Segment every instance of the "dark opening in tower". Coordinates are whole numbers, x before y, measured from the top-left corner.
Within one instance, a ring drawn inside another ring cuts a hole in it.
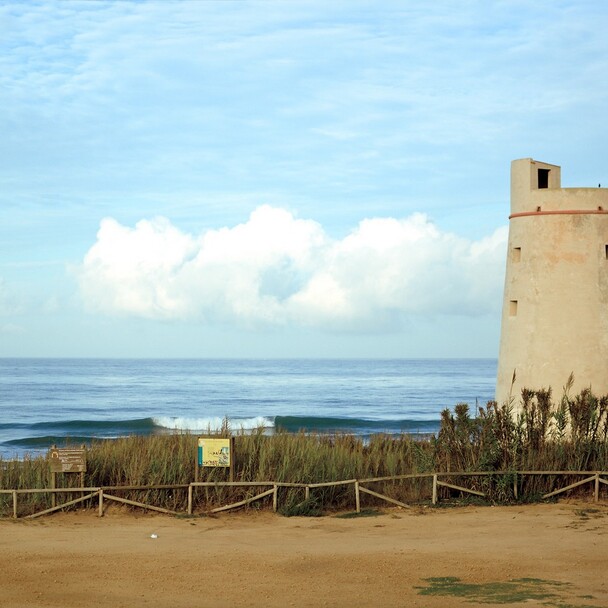
[[[544,189],[548,188],[549,178],[549,174],[550,170],[546,169],[538,168],[538,189]]]

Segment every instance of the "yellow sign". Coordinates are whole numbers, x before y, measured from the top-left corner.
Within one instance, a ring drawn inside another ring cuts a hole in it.
[[[198,462],[199,466],[208,467],[230,467],[231,463],[231,438],[208,438],[198,437]]]

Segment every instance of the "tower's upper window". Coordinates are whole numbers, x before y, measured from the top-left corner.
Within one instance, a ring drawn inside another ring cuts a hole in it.
[[[548,169],[538,168],[538,189],[544,189],[548,188],[549,178],[549,174],[550,170]]]

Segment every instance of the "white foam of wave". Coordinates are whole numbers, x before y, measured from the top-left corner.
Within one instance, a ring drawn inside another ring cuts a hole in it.
[[[191,418],[162,416],[153,418],[153,421],[156,426],[173,430],[209,432],[222,430],[226,419],[220,417],[198,418]],[[273,428],[274,424],[273,420],[266,417],[259,416],[254,418],[232,419],[227,419],[231,430],[250,430],[260,428]]]

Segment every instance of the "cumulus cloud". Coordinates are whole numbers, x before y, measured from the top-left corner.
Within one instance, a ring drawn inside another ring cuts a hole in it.
[[[256,209],[245,223],[195,235],[183,233],[165,218],[143,219],[130,229],[110,218],[102,220],[95,244],[90,248],[78,270],[79,285],[85,304],[91,311],[156,319],[235,323],[250,327],[292,324],[341,330],[372,331],[393,329],[411,315],[447,314],[476,315],[494,312],[500,309],[507,235],[506,226],[476,242],[442,231],[422,213],[403,218],[367,218],[342,239],[332,239],[316,221],[298,218],[286,210],[265,205]]]

